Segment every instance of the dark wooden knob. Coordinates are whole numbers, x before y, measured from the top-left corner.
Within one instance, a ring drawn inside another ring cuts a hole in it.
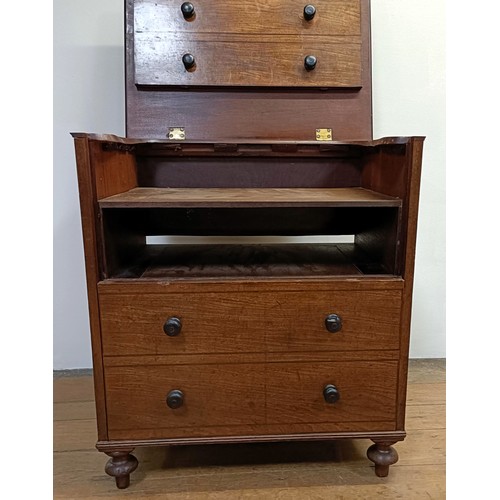
[[[182,391],[177,389],[174,389],[167,394],[166,400],[167,406],[171,408],[171,409],[175,409],[179,408],[183,405],[184,401],[184,395]]]
[[[314,17],[316,13],[316,9],[313,5],[309,4],[304,7],[303,15],[304,13],[304,19],[308,21],[312,20]]]
[[[329,384],[324,387],[323,392],[324,399],[326,403],[331,404],[336,403],[340,398],[340,394],[337,388],[337,387],[332,384]]]
[[[340,316],[336,314],[331,314],[326,317],[325,322],[326,329],[330,332],[335,333],[341,330],[342,326],[342,320]]]
[[[193,4],[189,2],[185,2],[181,4],[181,9],[184,19],[189,19],[193,17],[195,13],[195,9]]]
[[[307,55],[304,60],[304,66],[307,71],[310,71],[315,69],[317,63],[317,59],[315,56],[311,55]]]
[[[189,53],[182,55],[182,61],[184,65],[187,70],[193,68],[195,64],[195,59],[193,55]]]
[[[164,324],[163,329],[166,335],[173,337],[179,335],[181,331],[182,325],[181,321],[179,318],[175,317],[171,317],[167,319],[167,320]]]

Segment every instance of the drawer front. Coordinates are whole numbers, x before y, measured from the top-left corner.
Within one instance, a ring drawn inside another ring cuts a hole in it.
[[[229,359],[228,363],[216,365],[160,365],[107,367],[105,371],[106,399],[109,439],[167,438],[234,435],[284,434],[395,429],[397,361],[298,363],[232,363]],[[338,399],[334,402],[327,402],[324,394],[325,388],[331,391],[333,386]]]
[[[272,424],[290,424],[331,422],[336,423],[346,423],[395,420],[396,415],[397,371],[398,365],[397,361],[357,362],[342,362],[310,363],[278,363],[268,366],[266,391],[267,411],[267,423]],[[324,390],[333,400],[338,396],[338,401],[327,403],[325,398]]]
[[[173,434],[167,430],[179,427],[184,429],[193,427],[193,433],[198,427],[213,426],[224,426],[265,423],[265,380],[259,364],[223,364],[221,365],[187,365],[175,366],[153,365],[134,367],[109,367],[105,369],[106,401],[109,432],[136,429],[165,429],[166,435]],[[182,404],[176,408],[168,407],[167,396],[177,390],[183,393]]]
[[[261,305],[252,303],[257,294],[206,293],[200,294],[117,294],[101,295],[100,301],[103,355],[189,354],[248,352],[262,352],[265,348],[265,332],[267,327],[264,310]],[[178,318],[181,323],[180,334],[173,336],[166,335],[163,327],[169,318]]]
[[[401,290],[377,290],[278,292],[203,293],[101,294],[100,301],[103,352],[105,356],[124,355],[194,354],[260,352],[300,352],[398,349],[401,301]],[[173,317],[180,321],[180,330],[177,335],[169,336],[164,331],[164,324]]]
[[[193,0],[194,13],[188,12],[186,18],[181,10],[182,0],[136,0],[134,10],[134,26],[136,34],[146,32],[166,32],[246,34],[261,34],[354,35],[360,35],[360,0],[318,0],[313,3],[317,10],[311,21],[304,18],[304,8],[307,2],[300,0],[243,0],[233,1],[221,0],[199,1]]]
[[[320,43],[312,39],[300,42],[293,39],[281,42],[269,43],[258,43],[250,41],[213,41],[193,40],[172,36],[143,33],[136,36],[135,57],[135,76],[137,85],[175,85],[250,86],[254,85],[265,86],[294,87],[306,86],[319,87],[361,87],[361,49],[358,43]],[[305,58],[312,54],[316,59],[316,67],[310,71],[305,68]],[[196,64],[188,70],[183,63],[184,54],[192,54]]]

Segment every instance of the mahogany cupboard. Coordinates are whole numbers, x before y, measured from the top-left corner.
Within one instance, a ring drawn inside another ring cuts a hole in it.
[[[406,384],[419,187],[423,137],[372,138],[369,3],[364,0],[319,0],[310,6],[296,0],[205,0],[191,3],[168,0],[127,0],[126,5],[126,83],[127,137],[74,133],[85,250],[98,426],[97,448],[111,456],[105,470],[125,489],[138,463],[132,452],[136,447],[179,444],[370,438],[374,443],[367,451],[378,476],[385,476],[398,457],[392,445],[404,438]]]

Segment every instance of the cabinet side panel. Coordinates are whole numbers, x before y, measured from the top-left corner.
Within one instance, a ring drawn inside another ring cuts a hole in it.
[[[105,150],[106,143],[99,141],[89,141],[89,150],[90,158],[94,173],[97,200],[127,191],[137,186],[137,173],[135,155],[130,152],[117,150]]]
[[[94,180],[92,173],[88,138],[78,136],[75,140],[75,148],[78,179],[83,238],[84,246],[88,302],[92,345],[94,385],[98,431],[98,440],[107,440],[107,424],[101,338],[97,284],[99,279],[98,230],[96,226],[98,208]]]
[[[404,280],[403,301],[401,321],[401,353],[399,370],[398,393],[397,429],[404,429],[409,349],[409,343],[411,320],[412,299],[414,276],[414,268],[419,200],[421,168],[423,145],[423,138],[413,138],[409,146],[407,160],[409,174],[408,178],[407,201],[404,207],[403,218],[406,222],[402,238],[405,242],[403,258],[403,276]]]

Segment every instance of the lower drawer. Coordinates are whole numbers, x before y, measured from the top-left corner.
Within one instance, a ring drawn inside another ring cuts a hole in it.
[[[285,434],[317,432],[391,430],[395,421],[397,384],[397,361],[352,361],[309,363],[229,363],[218,365],[159,365],[106,367],[105,374],[109,439],[152,439],[232,435]]]

